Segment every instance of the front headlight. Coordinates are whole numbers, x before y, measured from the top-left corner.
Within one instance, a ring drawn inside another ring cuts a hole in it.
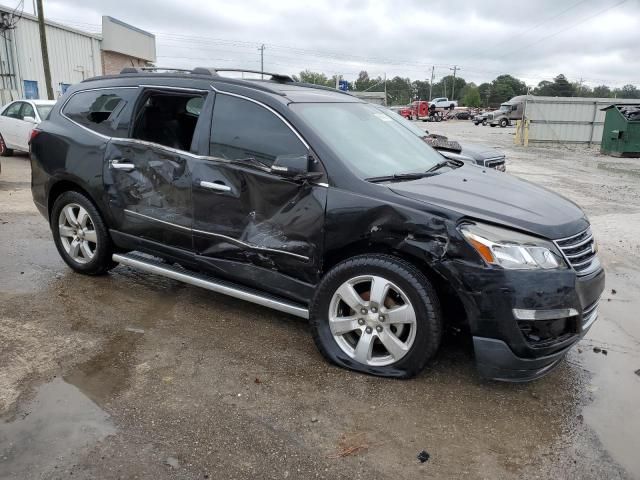
[[[460,225],[460,231],[469,243],[488,264],[501,266],[506,269],[550,269],[567,268],[566,264],[558,250],[552,242],[541,239],[507,229],[479,223]]]

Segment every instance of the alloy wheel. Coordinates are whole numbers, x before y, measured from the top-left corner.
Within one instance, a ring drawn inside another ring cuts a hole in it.
[[[390,281],[380,276],[365,275],[353,278],[345,282],[335,291],[329,306],[329,326],[334,339],[343,352],[360,363],[371,366],[386,366],[397,362],[408,353],[415,340],[417,324],[415,311],[405,292]]]
[[[86,209],[80,205],[75,203],[71,203],[63,207],[60,213],[58,221],[58,230],[60,239],[63,247],[72,260],[80,264],[84,264],[90,262],[93,258],[96,252],[97,246],[97,234],[92,220]]]

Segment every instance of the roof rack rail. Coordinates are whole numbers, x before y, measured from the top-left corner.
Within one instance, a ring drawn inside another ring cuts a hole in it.
[[[287,75],[283,74],[268,72],[257,70],[237,69],[229,68],[225,68],[217,69],[217,68],[213,70],[216,72],[230,72],[247,73],[251,73],[263,75],[267,75],[271,77],[270,79],[274,81],[285,83],[294,82],[293,78]]]
[[[166,67],[126,67],[121,70],[120,74],[126,74],[137,73],[158,71],[181,72],[187,73],[192,71],[188,69]]]
[[[160,67],[142,67],[138,68],[134,67],[125,67],[120,72],[120,74],[135,74],[147,72],[155,72],[160,71],[184,73],[199,75],[213,76],[211,77],[219,76],[219,72],[228,72],[251,73],[270,76],[270,79],[277,82],[286,83],[294,82],[293,78],[287,75],[256,70],[239,69],[229,68],[218,69],[216,68],[198,67],[191,69]]]

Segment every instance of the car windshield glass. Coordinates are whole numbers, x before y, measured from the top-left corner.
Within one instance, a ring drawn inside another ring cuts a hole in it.
[[[367,178],[425,171],[442,161],[442,157],[415,134],[375,106],[362,103],[300,103],[291,105],[292,109],[301,116],[322,140],[328,144],[335,154],[362,178]]]
[[[45,120],[48,116],[50,112],[53,107],[53,105],[36,105],[37,110],[39,115],[42,120]]]
[[[499,110],[502,111],[510,111],[511,108],[510,105],[506,104],[502,104],[504,105],[501,105]]]
[[[418,127],[413,123],[397,113],[385,107],[381,106],[376,106],[381,112],[387,115],[395,121],[399,122],[401,124],[412,132],[417,136],[421,138],[427,136],[428,133]]]

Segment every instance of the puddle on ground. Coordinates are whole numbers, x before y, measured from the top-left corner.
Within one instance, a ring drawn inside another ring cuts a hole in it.
[[[64,376],[64,380],[80,389],[83,393],[96,403],[101,405],[125,388],[130,377],[131,365],[131,357],[135,351],[135,347],[140,338],[139,334],[126,332],[110,339],[101,349],[99,353],[88,360],[75,366],[68,374]]]
[[[57,377],[55,380],[39,388],[34,399],[21,409],[11,421],[0,420],[0,475],[4,479],[21,479],[33,478],[36,472],[41,474],[54,470],[57,464],[110,435],[116,432],[107,414],[77,388]]]
[[[633,475],[640,474],[640,457],[637,452],[637,437],[640,430],[640,416],[637,411],[640,394],[640,377],[634,372],[640,368],[640,324],[637,320],[637,313],[640,308],[640,301],[636,294],[640,280],[636,273],[610,269],[608,273],[607,284],[599,309],[600,317],[580,345],[583,353],[574,356],[583,367],[593,374],[592,382],[590,388],[594,401],[584,408],[584,419],[595,431],[608,452]],[[606,356],[601,350],[596,352],[593,348],[606,350]]]

